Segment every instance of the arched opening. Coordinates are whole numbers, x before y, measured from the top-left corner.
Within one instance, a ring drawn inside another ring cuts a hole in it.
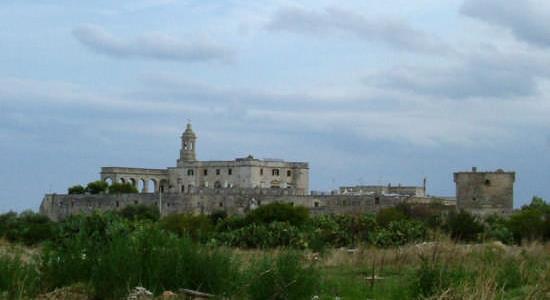
[[[109,186],[113,184],[113,180],[109,177],[105,178],[104,180]]]
[[[143,179],[139,179],[138,182],[137,186],[138,192],[142,193],[147,192],[145,180]]]
[[[148,191],[152,193],[159,191],[158,190],[157,181],[154,179],[150,179],[147,181]]]
[[[126,183],[126,180],[125,179],[121,177],[120,179],[119,177],[119,183],[123,183],[122,184]]]

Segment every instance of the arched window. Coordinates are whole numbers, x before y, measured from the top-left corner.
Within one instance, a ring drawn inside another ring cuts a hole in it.
[[[148,191],[151,192],[157,192],[158,190],[157,183],[155,179],[150,179],[147,181]]]
[[[145,180],[143,179],[139,179],[138,182],[138,187],[137,185],[138,192],[142,193],[146,192],[146,187]]]

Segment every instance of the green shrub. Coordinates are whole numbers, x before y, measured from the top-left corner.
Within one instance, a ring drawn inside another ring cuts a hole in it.
[[[534,197],[530,205],[525,206],[519,211],[513,214],[510,218],[508,223],[508,227],[511,232],[516,243],[520,243],[524,240],[532,241],[535,240],[550,240],[550,205],[546,204],[540,197]]]
[[[253,268],[250,274],[250,284],[248,290],[248,294],[249,298],[255,300],[273,299],[274,300],[310,299],[318,289],[319,283],[319,274],[317,269],[313,265],[305,266],[297,252],[287,251],[280,254],[276,258],[265,256],[259,261],[253,264]]]
[[[93,214],[88,216],[82,215],[74,216],[67,219],[60,223],[54,239],[50,242],[46,243],[42,251],[42,261],[43,281],[45,286],[51,289],[79,282],[86,282],[91,276],[93,269],[97,263],[98,259],[115,237],[120,236],[126,237],[131,231],[129,224],[118,216],[109,212],[108,214]]]
[[[188,236],[195,241],[207,242],[214,232],[214,227],[210,217],[205,215],[179,214],[171,214],[160,220],[160,227],[181,237],[184,236]]]
[[[74,185],[76,186],[69,187],[68,190],[68,194],[84,194],[86,190],[82,185]]]
[[[383,227],[387,227],[389,224],[393,222],[402,220],[407,219],[407,217],[404,212],[400,209],[396,207],[388,207],[390,208],[385,208],[378,211],[376,215],[376,222],[379,226]]]
[[[476,217],[467,212],[462,210],[458,213],[453,211],[448,215],[447,220],[445,227],[451,238],[457,241],[474,241],[478,240],[479,236],[483,231],[483,226]]]
[[[375,245],[382,247],[392,247],[404,245],[408,243],[424,241],[426,237],[427,231],[425,225],[419,221],[409,220],[392,221],[386,228],[381,228],[372,235],[371,240]]]
[[[215,239],[225,245],[229,246],[247,248],[267,248],[286,247],[303,248],[307,247],[307,242],[303,230],[295,226],[282,222],[274,222],[267,224],[253,224],[234,230],[225,232],[221,232],[216,235]]]
[[[366,214],[367,215],[324,215],[311,218],[308,224],[309,226],[308,231],[310,244],[315,245],[329,245],[334,247],[355,246],[361,242],[365,242],[369,239],[369,235],[373,233],[377,228],[376,222],[374,216]]]
[[[145,220],[156,221],[160,219],[160,211],[156,205],[150,205],[139,204],[135,205],[129,205],[118,211],[117,213],[124,218],[130,220]]]
[[[39,273],[34,260],[27,262],[25,262],[16,256],[0,255],[0,298],[17,299],[31,298],[38,293],[40,286],[40,282]]]
[[[91,194],[95,194],[106,193],[108,190],[108,185],[105,181],[99,180],[97,181],[96,181],[88,183],[87,188],[86,186],[85,192]]]
[[[493,215],[486,218],[485,222],[487,226],[486,231],[486,237],[491,240],[495,240],[507,244],[512,244],[514,241],[514,237],[512,232],[509,228],[508,224],[508,220],[500,216],[496,215]]]
[[[248,213],[245,219],[248,224],[268,224],[272,222],[287,222],[292,225],[296,226],[300,226],[306,222],[309,216],[309,212],[308,209],[302,206],[296,206],[286,203],[282,203],[274,202],[260,207]]]
[[[136,187],[130,183],[113,183],[112,185],[108,187],[108,193],[113,194],[121,194],[134,193],[138,193],[138,191]]]
[[[3,234],[5,238],[12,242],[20,242],[29,245],[34,245],[50,239],[52,238],[54,229],[54,223],[49,220],[46,216],[30,211],[25,211],[18,215],[14,213],[3,214],[0,220],[0,234]]]

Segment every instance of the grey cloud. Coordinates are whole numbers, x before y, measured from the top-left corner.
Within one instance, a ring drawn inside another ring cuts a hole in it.
[[[202,42],[189,42],[180,40],[163,34],[153,33],[143,35],[132,41],[121,39],[114,36],[99,26],[91,25],[84,25],[74,29],[73,34],[78,41],[93,50],[99,53],[114,57],[122,58],[131,57],[139,57],[166,60],[190,62],[209,61],[215,60],[227,62],[232,60],[234,55],[233,51],[227,48],[212,43]]]
[[[545,47],[550,47],[550,7],[547,1],[529,0],[516,0],[512,1],[492,0],[466,0],[463,4],[460,11],[464,15],[484,21],[488,23],[506,28],[519,40],[538,46]]]
[[[278,11],[267,24],[266,29],[274,31],[285,31],[299,33],[313,34],[322,36],[328,33],[345,33],[352,34],[363,40],[381,42],[389,45],[398,49],[411,51],[432,53],[437,52],[445,52],[449,51],[448,46],[436,37],[413,28],[403,20],[393,19],[385,19],[373,20],[355,12],[334,8],[328,8],[321,12],[312,11],[296,8],[286,8]]]
[[[366,83],[381,87],[424,95],[455,99],[478,98],[507,98],[526,97],[536,95],[539,91],[537,79],[546,77],[550,75],[544,66],[549,66],[547,57],[534,55],[502,53],[485,49],[484,53],[472,53],[462,57],[456,57],[456,61],[447,63],[436,67],[432,66],[401,66],[375,73],[366,79]]]

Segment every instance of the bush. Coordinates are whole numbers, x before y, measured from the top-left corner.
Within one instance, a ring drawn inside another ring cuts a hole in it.
[[[85,192],[85,188],[81,185],[76,185],[69,188],[68,189],[68,194],[84,194]]]
[[[407,217],[404,212],[400,209],[396,207],[388,207],[390,208],[385,208],[378,211],[376,215],[376,221],[378,225],[382,227],[386,227],[391,223],[393,222],[402,220],[407,219]]]
[[[300,206],[295,207],[287,203],[280,203],[276,202],[261,206],[247,214],[245,219],[248,224],[268,224],[272,222],[287,222],[292,225],[296,226],[300,226],[306,222],[309,216],[309,212],[307,208]]]
[[[409,220],[392,221],[386,228],[382,228],[373,234],[371,240],[376,245],[382,247],[388,247],[401,246],[413,242],[417,242],[425,240],[427,231],[425,225],[419,221]]]
[[[356,246],[358,243],[367,241],[369,239],[369,235],[376,230],[377,226],[374,216],[366,214],[368,215],[328,215],[311,218],[309,222],[310,243],[316,247],[323,245],[330,245],[334,247],[352,246]]]
[[[112,185],[108,187],[108,192],[111,194],[117,194],[134,193],[138,193],[138,191],[136,187],[130,183],[113,183]]]
[[[203,215],[199,215],[195,216],[190,214],[172,214],[163,218],[160,222],[160,227],[181,237],[183,236],[187,236],[196,241],[206,242],[212,235],[214,231],[214,227],[209,216]]]
[[[90,182],[87,186],[85,190],[85,192],[91,194],[95,194],[106,193],[108,189],[108,184],[105,182],[101,180],[97,180],[99,181]]]
[[[508,221],[502,217],[497,215],[493,215],[486,218],[485,222],[487,225],[486,232],[486,236],[488,239],[495,240],[499,241],[505,244],[512,244],[514,241],[514,237],[512,232],[508,226]]]
[[[508,223],[508,227],[511,232],[516,243],[520,244],[522,240],[527,240],[531,241],[536,240],[546,240],[550,239],[550,205],[546,204],[540,197],[533,197],[531,204],[523,207],[520,211],[513,214],[510,218]]]
[[[130,220],[145,220],[156,221],[160,219],[160,211],[156,205],[149,205],[139,204],[137,205],[129,205],[125,207],[119,211],[117,213],[124,218]]]
[[[49,220],[46,216],[30,211],[26,211],[18,215],[15,213],[9,213],[5,214],[0,217],[0,235],[2,235],[11,242],[20,242],[30,246],[40,243],[53,237],[54,223]]]
[[[250,284],[248,290],[249,298],[261,300],[266,299],[280,300],[305,299],[311,299],[318,287],[319,279],[319,274],[317,270],[313,265],[305,266],[301,260],[298,253],[290,251],[282,252],[277,258],[266,256],[258,262],[254,263],[250,278]]]
[[[483,226],[476,217],[465,211],[461,211],[458,213],[454,212],[449,213],[445,227],[450,234],[452,239],[459,241],[474,241],[478,240],[479,234],[483,232]]]
[[[267,224],[253,224],[234,230],[225,232],[221,232],[216,235],[215,239],[225,245],[229,246],[247,248],[267,248],[284,247],[305,248],[307,244],[303,231],[299,228],[290,224],[281,222],[274,222]]]

